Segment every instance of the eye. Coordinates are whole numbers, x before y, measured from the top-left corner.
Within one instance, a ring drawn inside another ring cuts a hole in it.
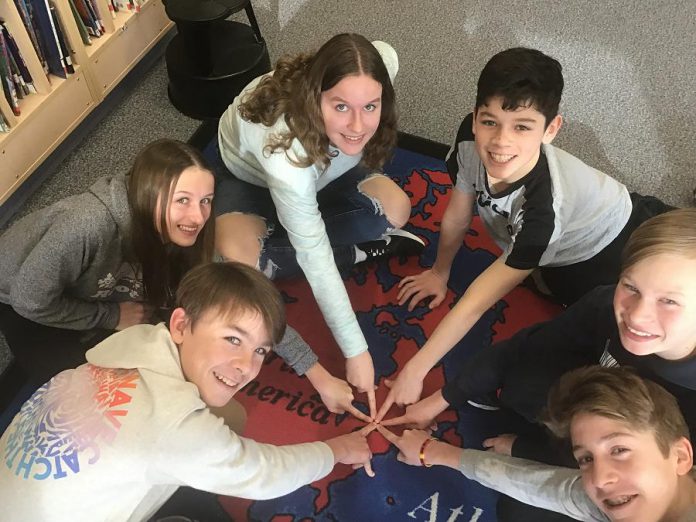
[[[377,105],[375,104],[369,103],[371,104],[367,104],[364,109],[368,112],[372,112],[376,110],[377,109]]]
[[[678,307],[679,303],[671,299],[667,298],[663,298],[659,300],[664,304],[672,306],[677,305]]]
[[[268,349],[264,347],[258,347],[254,352],[264,357],[269,353],[269,349]]]
[[[187,197],[182,197],[176,200],[176,202],[180,204],[184,204],[184,205],[189,203],[189,198]]]
[[[617,446],[618,447],[613,447],[611,450],[611,455],[614,456],[620,456],[630,451],[629,449],[625,447]]]
[[[201,200],[201,204],[206,205],[210,205],[212,202],[213,198],[210,197],[206,197]]]
[[[340,112],[347,112],[348,108],[346,104],[340,103],[335,106],[335,109]]]
[[[639,291],[636,287],[628,283],[624,282],[625,283],[622,283],[623,288],[629,292],[637,294]]]
[[[496,124],[494,121],[490,120],[482,120],[481,123],[482,125],[492,127],[496,125]]]
[[[240,339],[234,336],[228,336],[230,337],[225,337],[225,340],[229,343],[235,345],[240,345],[241,343]]]
[[[582,455],[575,458],[578,465],[581,469],[588,466],[593,460],[593,459],[591,455]]]
[[[530,127],[529,127],[525,125],[517,125],[516,128],[516,130],[521,131],[527,131],[531,130]]]

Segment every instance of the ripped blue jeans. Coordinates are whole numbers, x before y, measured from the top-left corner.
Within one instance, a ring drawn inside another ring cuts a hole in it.
[[[354,245],[379,238],[389,229],[393,228],[382,211],[379,203],[361,192],[358,185],[375,174],[359,164],[317,192],[317,200],[337,267],[341,273],[355,263]],[[216,178],[215,195],[215,216],[233,212],[256,215],[265,220],[268,232],[263,244],[258,268],[272,279],[288,278],[303,274],[296,260],[295,251],[290,242],[286,231],[280,223],[269,190],[238,179],[226,169],[216,149],[217,157],[213,165]]]

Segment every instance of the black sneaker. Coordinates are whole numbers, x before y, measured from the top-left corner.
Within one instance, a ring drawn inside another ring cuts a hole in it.
[[[476,408],[488,411],[496,411],[501,409],[501,403],[498,397],[496,392],[490,392],[490,393],[475,397],[474,397],[466,401],[468,404]]]
[[[368,260],[384,257],[394,257],[392,256],[405,257],[419,255],[423,251],[425,244],[420,238],[413,234],[402,229],[395,229],[387,232],[379,239],[358,244],[356,247],[365,253]]]

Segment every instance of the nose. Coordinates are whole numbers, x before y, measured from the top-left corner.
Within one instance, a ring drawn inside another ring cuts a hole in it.
[[[254,355],[253,350],[242,349],[234,362],[234,366],[237,371],[245,378],[250,373],[253,366],[253,357]]]
[[[653,310],[647,299],[640,295],[636,295],[631,301],[628,308],[629,318],[637,324],[643,324],[643,325],[652,319]]]
[[[362,114],[358,111],[352,111],[351,118],[349,124],[349,129],[357,134],[361,133],[364,127],[363,122]]]
[[[509,134],[503,125],[497,125],[495,129],[493,136],[494,142],[499,143],[506,144],[509,140]]]
[[[205,210],[203,209],[201,205],[194,204],[190,206],[188,216],[194,224],[201,225],[205,222],[207,218]]]
[[[609,462],[606,462],[602,459],[595,458],[594,462],[592,464],[591,477],[592,485],[597,488],[601,489],[616,482],[617,478],[613,465]]]

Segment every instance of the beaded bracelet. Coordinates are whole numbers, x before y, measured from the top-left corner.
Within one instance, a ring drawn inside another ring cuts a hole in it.
[[[427,464],[425,461],[425,451],[427,447],[432,441],[436,441],[437,439],[430,437],[424,441],[420,449],[419,457],[421,465],[424,467],[430,467],[433,465],[431,464]]]

